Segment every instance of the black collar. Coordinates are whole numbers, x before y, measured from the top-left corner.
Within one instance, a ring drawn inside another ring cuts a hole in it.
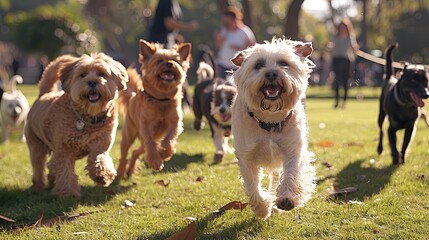
[[[82,115],[77,112],[72,105],[71,107],[74,113],[78,119],[75,123],[76,127],[77,130],[82,131],[86,128],[85,127],[86,123],[89,123],[93,125],[97,125],[98,124],[103,125],[106,121],[107,118],[111,116],[109,114],[110,110],[106,112],[101,115],[97,116],[92,116]]]
[[[276,130],[280,132],[283,128],[289,121],[293,114],[294,110],[292,110],[283,121],[279,122],[264,122],[257,118],[253,112],[248,112],[249,116],[255,119],[258,123],[260,128],[269,132],[273,131],[277,131]]]
[[[141,92],[145,94],[149,99],[151,99],[162,102],[170,101],[172,99],[168,98],[164,98],[160,99],[153,96],[146,91],[145,90],[141,90]]]

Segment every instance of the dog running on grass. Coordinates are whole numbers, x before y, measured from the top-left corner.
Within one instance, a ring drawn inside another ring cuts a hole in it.
[[[189,67],[191,47],[191,43],[182,43],[175,45],[173,49],[164,49],[162,45],[154,43],[150,43],[144,40],[140,40],[140,45],[139,60],[142,65],[141,69],[143,74],[142,78],[133,67],[128,69],[129,79],[129,89],[121,95],[121,103],[126,110],[124,123],[122,132],[121,151],[121,156],[118,171],[118,176],[122,178],[131,176],[134,173],[136,162],[141,154],[145,153],[145,159],[152,168],[157,171],[162,170],[165,161],[169,160],[175,152],[175,146],[177,137],[183,130],[181,102],[183,97],[182,88]],[[127,157],[128,151],[137,137],[142,144],[132,152],[130,160],[128,164]]]
[[[232,108],[232,124],[233,144],[239,165],[245,192],[249,198],[249,203],[253,212],[259,217],[265,219],[269,217],[273,210],[290,210],[307,202],[315,189],[315,170],[312,164],[313,156],[307,149],[307,127],[306,118],[301,98],[307,87],[309,75],[314,65],[308,58],[313,51],[311,43],[306,43],[278,38],[274,38],[271,42],[256,45],[240,52],[232,59],[233,63],[239,67],[233,74],[233,79],[237,86],[237,95]],[[269,188],[266,192],[261,189],[262,170],[267,170],[270,181]]]
[[[401,164],[405,163],[405,159],[409,145],[412,141],[416,130],[416,122],[420,115],[420,111],[424,104],[423,99],[429,98],[428,81],[428,66],[424,65],[417,65],[405,63],[403,70],[399,79],[395,78],[393,75],[392,63],[393,59],[392,55],[393,51],[399,44],[392,44],[387,48],[386,53],[385,80],[380,98],[380,109],[378,119],[378,125],[380,130],[378,147],[377,150],[380,155],[383,151],[383,124],[387,115],[389,120],[388,137],[393,164]],[[397,151],[397,141],[396,132],[401,129],[405,129],[404,137],[401,151]]]
[[[21,139],[22,143],[26,141],[24,131],[27,119],[27,115],[30,108],[28,102],[28,101],[22,92],[16,89],[16,83],[23,83],[23,78],[19,75],[14,75],[10,80],[10,90],[3,93],[0,109],[2,120],[2,137],[3,142],[8,142],[8,127],[22,127]]]
[[[49,170],[48,176],[49,184],[53,186],[52,193],[62,196],[80,196],[80,188],[77,177],[74,171],[75,161],[83,157],[88,156],[86,169],[93,180],[98,184],[104,186],[109,186],[115,178],[116,172],[109,152],[114,142],[118,121],[117,112],[115,104],[119,91],[125,88],[128,77],[124,66],[103,53],[84,55],[78,58],[67,55],[62,56],[50,63],[44,72],[39,84],[39,95],[29,112],[25,132],[33,170],[33,187],[40,189],[45,187],[44,175],[45,165],[49,154],[51,158],[47,165]],[[61,81],[63,91],[57,91],[57,81]]]

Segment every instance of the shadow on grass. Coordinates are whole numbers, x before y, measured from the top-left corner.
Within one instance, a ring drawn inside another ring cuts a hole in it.
[[[246,219],[240,222],[236,222],[234,225],[224,228],[220,229],[217,231],[213,231],[209,233],[204,233],[211,221],[215,221],[212,214],[210,214],[203,219],[196,221],[197,231],[197,239],[208,239],[212,240],[221,239],[237,239],[237,236],[241,236],[256,237],[262,232],[263,226],[261,220],[255,217]],[[159,232],[149,236],[141,236],[137,238],[141,240],[148,239],[166,239],[176,233],[174,229],[170,229],[162,232]],[[226,216],[222,216],[215,219],[218,221],[222,221],[222,217],[228,217]]]
[[[196,163],[204,161],[203,154],[197,154],[189,155],[184,153],[180,153],[174,155],[170,161],[165,162],[164,168],[162,172],[166,172],[169,173],[174,172],[178,172],[186,169],[188,165],[192,163]]]
[[[336,177],[335,181],[338,189],[349,187],[355,187],[359,189],[355,192],[351,193],[342,195],[337,197],[336,199],[342,201],[347,201],[351,199],[356,200],[363,201],[367,198],[379,193],[383,190],[385,186],[389,183],[392,175],[399,167],[395,165],[390,165],[386,167],[382,168],[378,168],[375,166],[368,167],[364,167],[363,164],[364,160],[360,159],[351,163],[342,170]]]
[[[0,231],[3,229],[7,230],[19,226],[23,226],[33,224],[39,217],[42,212],[45,220],[53,217],[66,215],[70,213],[74,213],[75,208],[80,205],[93,206],[99,207],[98,206],[108,201],[117,195],[129,191],[132,187],[132,185],[128,186],[112,185],[106,188],[98,186],[81,186],[81,198],[71,197],[59,197],[52,194],[50,189],[41,190],[27,189],[20,189],[0,188],[0,214],[8,217],[16,221],[16,224],[0,221]]]

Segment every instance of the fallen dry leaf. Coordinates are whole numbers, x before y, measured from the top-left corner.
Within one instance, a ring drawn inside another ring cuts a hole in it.
[[[322,165],[329,169],[332,169],[333,167],[330,163],[326,162],[322,162]]]
[[[363,148],[364,146],[364,144],[360,143],[352,142],[348,142],[350,143],[346,143],[343,145],[345,148],[350,147],[354,147],[352,146],[359,147]]]
[[[216,218],[222,215],[228,210],[232,209],[236,209],[243,210],[249,204],[247,203],[243,203],[240,201],[233,201],[229,203],[218,209],[214,211],[213,210],[212,217],[215,218]]]
[[[329,147],[333,147],[337,145],[335,142],[329,140],[325,140],[320,142],[319,141],[318,146],[327,148]]]
[[[342,196],[342,195],[350,193],[355,192],[358,190],[356,187],[345,187],[347,188],[338,189],[334,191],[330,194],[330,196],[335,197]]]
[[[186,228],[181,231],[174,234],[167,239],[171,240],[194,240],[196,239],[197,227],[195,222],[191,222]]]
[[[2,215],[0,215],[0,219],[6,221],[10,223],[15,223],[15,220],[14,220]]]
[[[171,181],[170,180],[166,181],[163,180],[159,180],[155,182],[155,183],[160,185],[164,187],[168,187]]]
[[[135,205],[135,203],[129,200],[125,200],[123,206],[126,207],[131,207]]]
[[[204,179],[204,177],[200,176],[198,176],[195,181],[198,182],[202,182]]]
[[[43,220],[44,214],[43,212],[40,212],[39,217],[36,221],[36,222],[30,225],[30,228],[35,228],[39,226],[41,226]]]

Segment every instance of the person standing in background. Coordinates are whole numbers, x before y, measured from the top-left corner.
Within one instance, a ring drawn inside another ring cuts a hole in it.
[[[344,18],[338,25],[336,28],[336,34],[331,42],[330,42],[328,47],[332,50],[332,70],[335,74],[335,78],[333,84],[333,88],[335,91],[335,101],[334,108],[337,108],[339,106],[340,96],[340,87],[344,88],[343,103],[342,107],[344,108],[348,96],[349,80],[352,71],[352,67],[355,59],[355,55],[354,51],[358,50],[359,47],[356,41],[355,35],[351,21],[347,18]]]
[[[194,31],[198,29],[199,25],[197,21],[185,22],[183,21],[184,19],[183,13],[179,5],[176,0],[159,0],[156,10],[154,19],[150,29],[148,41],[155,42],[163,44],[167,48],[172,48],[176,42],[176,38],[180,30],[189,31]]]
[[[253,31],[247,26],[242,22],[243,16],[240,10],[234,7],[229,7],[222,17],[223,29],[219,32],[215,32],[215,43],[218,50],[217,61],[219,69],[219,77],[226,79],[228,72],[237,68],[230,60],[240,51],[245,49],[250,46],[254,45],[256,41]]]

